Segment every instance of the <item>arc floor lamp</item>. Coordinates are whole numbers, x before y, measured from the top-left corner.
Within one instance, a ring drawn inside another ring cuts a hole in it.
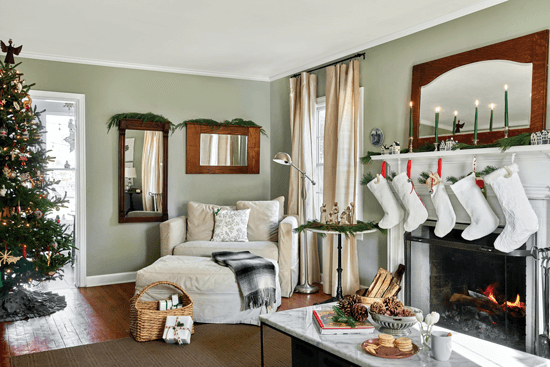
[[[306,219],[306,202],[307,194],[305,182],[306,178],[314,185],[316,184],[305,172],[292,163],[292,160],[289,154],[282,152],[278,152],[273,159],[274,162],[284,165],[292,166],[300,172],[302,176],[302,188],[301,192],[303,221],[302,220],[302,215],[299,216],[300,225],[305,223]],[[304,284],[297,285],[294,292],[308,294],[317,293],[319,290],[317,286],[309,284],[308,277],[308,255],[309,255],[307,243],[307,237],[304,230],[301,235],[303,241],[305,253],[304,259],[305,269],[305,280]]]

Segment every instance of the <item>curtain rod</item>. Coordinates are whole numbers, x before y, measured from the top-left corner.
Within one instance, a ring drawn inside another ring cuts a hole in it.
[[[304,71],[309,73],[310,72],[322,69],[323,68],[341,63],[358,57],[362,57],[364,61],[365,57],[365,53],[364,52],[362,53],[357,53],[356,55],[348,57],[349,58],[342,59],[332,63],[326,64],[322,66],[308,70]],[[301,73],[302,72],[291,75],[290,78],[293,78],[301,75]]]

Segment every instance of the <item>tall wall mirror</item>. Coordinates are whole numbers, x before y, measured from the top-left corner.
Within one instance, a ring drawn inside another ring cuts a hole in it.
[[[246,127],[233,125],[217,127],[193,123],[187,123],[187,145],[186,174],[259,174],[260,141],[260,127]]]
[[[169,123],[163,123],[143,122],[139,120],[122,119],[120,123],[119,130],[119,223],[146,222],[160,222],[168,219],[167,204],[168,162],[168,141]]]
[[[505,110],[508,110],[508,136],[545,129],[546,125],[548,50],[549,30],[536,33],[417,65],[413,66],[413,73],[411,97],[413,104],[414,146],[418,147],[426,143],[433,143],[435,139],[435,111],[439,107],[438,124],[438,136],[440,141],[452,138],[460,143],[473,144],[476,107],[477,100],[478,123],[477,127],[479,144],[488,144],[505,136]]]

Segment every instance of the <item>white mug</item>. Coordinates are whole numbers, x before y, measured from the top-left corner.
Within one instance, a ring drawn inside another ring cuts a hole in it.
[[[452,336],[448,336],[449,332],[432,332],[432,350],[434,358],[439,361],[447,361],[450,357],[452,350]]]

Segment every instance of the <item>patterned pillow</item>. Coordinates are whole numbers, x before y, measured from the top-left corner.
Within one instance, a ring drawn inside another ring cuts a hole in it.
[[[213,237],[211,241],[224,242],[248,242],[247,233],[247,228],[250,211],[250,209],[240,210],[227,210],[221,209],[216,213],[215,211],[215,224]]]

